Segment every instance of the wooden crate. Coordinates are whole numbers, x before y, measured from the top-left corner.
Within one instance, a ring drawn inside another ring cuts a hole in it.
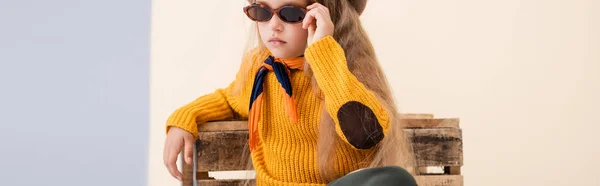
[[[404,130],[409,138],[412,139],[414,152],[416,157],[419,174],[416,178],[419,186],[463,186],[463,179],[460,169],[463,164],[462,135],[458,118],[434,118],[432,114],[405,114],[406,126]],[[247,170],[245,162],[238,157],[245,151],[244,147],[247,142],[248,134],[246,121],[222,121],[218,122],[211,122],[200,125],[198,142],[196,142],[192,165],[182,164],[184,186],[233,186],[244,180],[237,180],[231,179],[225,180],[215,179],[208,176],[208,172],[219,171],[226,171]]]

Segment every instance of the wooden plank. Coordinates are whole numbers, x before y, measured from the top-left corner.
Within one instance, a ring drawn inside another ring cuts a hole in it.
[[[460,122],[459,118],[437,118],[433,119],[404,119],[406,127],[407,128],[459,128],[459,122]]]
[[[182,162],[182,168],[181,166],[182,176],[182,185],[185,186],[192,186],[194,181],[193,177],[191,176],[194,174],[193,165],[187,164],[184,162]],[[184,161],[183,153],[180,153],[180,160]]]
[[[441,175],[431,176],[414,176],[419,186],[463,186],[463,177],[459,175]],[[242,182],[246,180],[242,179],[227,179],[225,180],[198,180],[198,185],[205,186],[237,186]],[[250,183],[253,185],[255,184],[254,179],[252,179]]]
[[[460,129],[452,128],[438,128],[436,129],[404,129],[408,138],[412,140],[417,163],[419,167],[432,166],[461,166],[463,158],[462,153],[462,138]],[[244,147],[247,142],[248,135],[247,131],[238,130],[234,131],[206,132],[199,132],[198,157],[197,171],[201,172],[212,171],[220,171],[245,170],[247,163],[239,158],[244,151]]]
[[[415,178],[419,186],[463,186],[463,176],[459,175],[428,175],[426,176],[415,176]]]
[[[200,132],[217,131],[222,131],[243,130],[248,130],[248,125],[247,121],[217,121],[213,122],[209,122],[202,124],[198,125],[198,129]]]
[[[199,186],[238,186],[246,181],[245,179],[223,179],[221,180],[198,180],[197,182]],[[253,179],[249,180],[247,181],[249,181],[249,185],[255,185],[255,180]]]
[[[247,162],[243,160],[239,157],[244,153],[245,149],[244,148],[247,142],[248,135],[248,131],[225,131],[221,132],[200,132],[199,136],[198,151],[197,172],[218,171],[245,170]]]
[[[400,114],[401,119],[402,118],[413,119],[433,119],[434,117],[434,115],[433,114],[419,113],[407,113],[403,114]]]
[[[407,128],[459,128],[459,118],[405,118],[404,120]],[[247,121],[214,121],[198,125],[199,132],[221,131],[244,130],[248,130]],[[414,117],[421,117],[419,116],[411,116]]]
[[[437,166],[462,166],[463,157],[462,134],[461,129],[451,128],[439,128],[435,129],[404,129],[408,138],[412,140],[414,152],[418,167]]]

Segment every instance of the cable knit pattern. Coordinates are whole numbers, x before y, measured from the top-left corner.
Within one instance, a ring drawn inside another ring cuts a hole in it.
[[[258,186],[322,186],[326,185],[319,174],[317,166],[317,144],[318,130],[322,107],[326,106],[327,110],[336,123],[336,132],[343,140],[336,145],[336,157],[335,161],[330,162],[340,176],[362,167],[367,154],[372,153],[372,149],[360,150],[350,144],[341,129],[337,117],[337,111],[347,102],[356,101],[365,105],[374,112],[386,135],[389,127],[389,119],[386,111],[371,92],[365,88],[347,68],[343,50],[332,37],[328,36],[312,44],[304,54],[310,65],[326,100],[323,106],[312,90],[311,79],[304,75],[304,71],[296,70],[291,71],[290,78],[294,93],[293,98],[297,104],[298,116],[298,124],[292,124],[285,113],[281,88],[273,72],[266,75],[264,104],[261,105],[261,118],[259,122],[259,140],[257,148],[251,155],[257,175],[256,181]],[[249,72],[239,72],[236,81],[240,81],[243,73],[249,74],[241,93],[237,95],[232,95],[232,87],[235,82],[228,87],[203,96],[192,102],[176,110],[169,118],[167,122],[168,128],[173,126],[182,128],[197,136],[197,125],[209,121],[231,119],[237,116],[243,118],[248,116],[248,106],[254,75],[263,61],[270,53],[264,50],[252,50],[247,54],[244,63],[252,63]]]

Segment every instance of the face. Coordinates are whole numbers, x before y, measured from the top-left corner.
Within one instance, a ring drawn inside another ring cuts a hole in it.
[[[297,57],[303,54],[307,43],[308,31],[302,28],[302,22],[293,23],[285,22],[275,13],[270,20],[262,22],[258,22],[258,30],[263,44],[267,47],[274,57],[279,58],[292,58]],[[257,0],[256,3],[261,4],[272,9],[278,9],[284,6],[298,6],[304,8],[308,7],[308,2],[303,0]]]

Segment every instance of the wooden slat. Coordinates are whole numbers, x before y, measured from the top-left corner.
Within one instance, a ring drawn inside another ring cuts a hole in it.
[[[431,176],[414,176],[419,186],[463,186],[463,177],[459,175],[439,175]],[[229,180],[198,180],[198,185],[205,186],[236,186],[246,180],[240,179],[231,179]],[[250,183],[254,186],[254,180],[252,179]]]
[[[201,172],[208,171],[220,171],[245,170],[247,162],[239,158],[245,150],[243,149],[247,142],[248,135],[247,131],[239,130],[234,131],[206,132],[199,132],[198,155],[198,160],[197,171]],[[429,166],[462,166],[462,138],[460,129],[452,128],[438,128],[436,129],[404,129],[408,138],[412,139],[418,166],[422,167]]]
[[[248,125],[247,121],[218,121],[214,122],[209,122],[202,124],[198,125],[198,130],[201,132],[218,131],[222,131],[243,130],[248,130]]]
[[[404,120],[407,128],[459,128],[459,118],[405,118]],[[199,132],[221,131],[242,130],[248,130],[247,121],[215,121],[213,122],[209,122],[199,125]],[[411,116],[414,117],[422,117],[420,116]]]
[[[459,118],[437,118],[433,119],[405,119],[405,124],[407,128],[459,128]]]
[[[408,113],[404,114],[401,114],[400,116],[401,118],[418,119],[433,119],[434,117],[434,115],[433,114],[417,113]]]
[[[462,166],[463,157],[462,138],[462,134],[461,129],[451,128],[438,128],[436,129],[405,129],[408,138],[412,140],[414,152],[418,167],[435,166]]]
[[[192,177],[192,176],[195,172],[193,169],[193,165],[187,164],[184,162],[182,162],[182,166],[181,170],[183,175],[182,178],[182,184],[186,186],[192,186],[194,180]],[[184,160],[183,153],[180,153],[180,160]]]
[[[208,171],[221,171],[244,170],[246,167],[247,160],[243,160],[239,157],[244,153],[245,149],[244,148],[247,142],[248,135],[248,131],[224,131],[220,132],[199,132],[198,155],[197,171],[201,172]]]
[[[199,180],[197,181],[199,186],[238,186],[246,180],[242,179],[224,179],[222,180]],[[251,180],[250,181],[250,185],[255,185],[255,180],[253,179]]]
[[[426,176],[416,176],[415,178],[419,186],[463,186],[463,176],[459,175],[428,175]]]

